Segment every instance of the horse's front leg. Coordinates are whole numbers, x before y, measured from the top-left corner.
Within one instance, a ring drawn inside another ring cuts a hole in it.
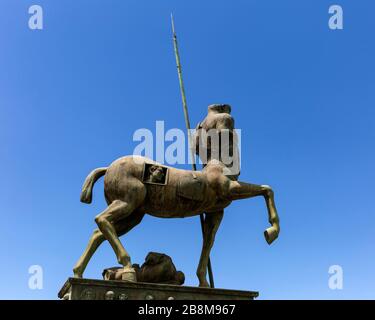
[[[268,211],[269,221],[272,227],[267,228],[264,232],[265,237],[268,244],[271,244],[278,236],[280,231],[279,220],[274,200],[274,193],[271,187],[267,185],[258,185],[252,184],[236,181],[232,181],[230,185],[228,198],[231,200],[235,200],[242,199],[259,196],[263,196],[265,199]]]
[[[203,243],[202,250],[199,263],[197,270],[197,274],[199,281],[199,287],[209,287],[209,283],[207,281],[206,277],[208,261],[211,249],[213,245],[215,238],[216,233],[220,225],[223,215],[224,211],[222,210],[217,212],[211,213],[206,213],[204,222]]]

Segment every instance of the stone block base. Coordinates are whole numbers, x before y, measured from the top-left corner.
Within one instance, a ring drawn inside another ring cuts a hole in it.
[[[131,282],[108,280],[99,280],[85,279],[69,278],[64,285],[58,294],[59,299],[80,300],[170,300],[252,300],[258,296],[258,292],[223,289],[218,289],[194,287],[163,284],[156,284],[136,282]]]

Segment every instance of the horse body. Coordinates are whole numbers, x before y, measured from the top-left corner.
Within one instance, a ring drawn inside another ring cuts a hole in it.
[[[203,171],[195,171],[178,169],[167,166],[162,166],[168,169],[166,185],[148,184],[143,181],[145,163],[156,165],[161,165],[145,157],[135,156],[125,156],[115,161],[107,168],[104,179],[104,189],[105,195],[108,205],[117,200],[134,203],[137,210],[156,217],[165,218],[180,218],[198,215],[203,212],[215,212],[228,206],[231,202],[226,196],[229,191],[230,179],[223,174],[223,166],[219,163],[214,163],[205,167]]]

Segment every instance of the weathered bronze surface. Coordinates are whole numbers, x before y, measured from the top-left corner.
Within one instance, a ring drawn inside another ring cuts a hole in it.
[[[269,221],[271,225],[264,233],[267,242],[271,244],[278,236],[280,230],[278,217],[274,201],[274,194],[270,186],[251,184],[237,181],[239,173],[232,172],[232,164],[229,165],[222,161],[221,154],[214,150],[221,147],[203,140],[198,130],[196,141],[197,151],[203,143],[203,149],[207,151],[207,162],[202,171],[183,170],[162,165],[144,157],[136,156],[127,156],[117,159],[108,167],[95,169],[87,177],[82,188],[81,201],[85,203],[91,203],[93,186],[100,177],[104,176],[104,191],[108,207],[94,219],[99,227],[94,232],[85,251],[74,268],[74,277],[81,278],[88,263],[97,248],[104,240],[108,240],[116,254],[119,263],[124,267],[123,272],[129,276],[125,280],[136,281],[136,274],[131,262],[130,257],[118,238],[125,234],[142,221],[143,216],[147,214],[162,218],[178,218],[195,216],[205,212],[203,246],[197,272],[200,287],[208,287],[206,273],[209,254],[226,207],[234,200],[263,196],[266,202]],[[234,156],[238,151],[234,131],[234,120],[230,114],[231,110],[230,105],[211,105],[208,109],[208,115],[198,126],[206,130],[215,130],[221,133],[228,129],[233,136],[226,145]],[[238,161],[235,156],[233,161]]]
[[[69,278],[64,285],[58,294],[60,299],[71,300],[251,300],[258,297],[258,292],[234,290],[204,288],[172,285],[143,283],[139,282],[129,282],[106,280],[97,280],[85,279]]]

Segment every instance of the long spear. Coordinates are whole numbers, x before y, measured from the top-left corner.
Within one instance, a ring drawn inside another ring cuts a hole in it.
[[[189,116],[188,112],[185,92],[183,80],[182,75],[182,71],[178,47],[177,38],[174,25],[173,15],[171,13],[171,20],[173,37],[174,49],[179,81],[180,89],[185,120],[186,127],[188,132],[188,139],[189,147],[191,151],[190,153],[192,162],[192,167],[193,171],[196,171],[195,157],[192,143],[191,130]],[[212,288],[214,288],[214,282],[211,264],[210,258],[209,256],[207,267],[209,276],[210,286]],[[202,212],[200,215],[200,219],[202,234],[204,234],[204,216]]]

